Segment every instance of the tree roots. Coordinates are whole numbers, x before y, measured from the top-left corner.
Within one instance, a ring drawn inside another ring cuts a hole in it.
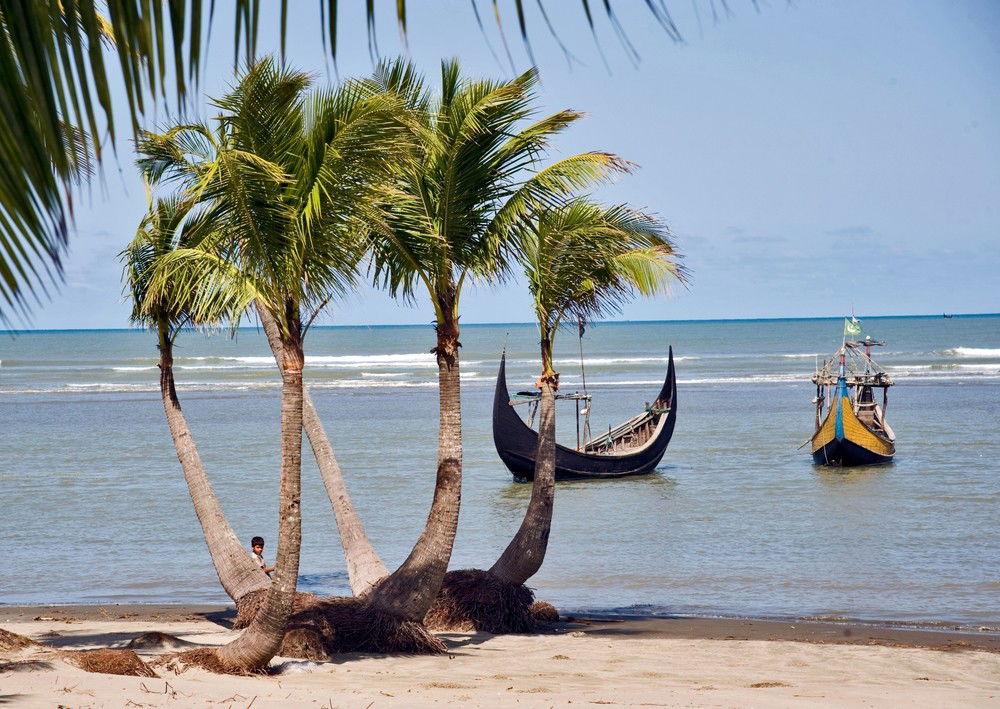
[[[447,651],[443,642],[430,633],[423,624],[405,620],[377,609],[364,598],[329,598],[320,600],[308,608],[292,614],[280,654],[284,656],[315,660],[328,660],[337,654],[350,652],[400,654],[439,654]]]
[[[439,654],[446,651],[445,645],[422,624],[405,620],[377,609],[364,598],[321,598],[312,594],[298,592],[279,655],[289,657],[319,661],[329,661],[337,654],[353,652],[388,654]],[[265,591],[251,593],[239,600],[237,621],[233,628],[247,627],[263,604]],[[210,662],[196,657],[192,663],[214,671]],[[180,658],[186,662],[189,653],[183,653]]]
[[[513,584],[502,580],[490,572],[476,569],[449,571],[445,576],[440,593],[424,619],[425,624],[431,629],[466,632],[482,631],[494,634],[529,633],[535,631],[535,620],[530,610],[534,597],[533,592],[523,584]]]
[[[543,622],[545,623],[558,622],[560,618],[558,611],[553,605],[545,601],[536,601],[529,606],[529,611],[536,622]]]

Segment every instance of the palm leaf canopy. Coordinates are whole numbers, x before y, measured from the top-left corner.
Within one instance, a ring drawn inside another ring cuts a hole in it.
[[[72,213],[72,188],[92,153],[100,161],[103,135],[115,143],[114,111],[111,74],[112,65],[120,75],[133,132],[137,134],[142,117],[153,103],[165,100],[166,88],[172,86],[178,106],[183,106],[199,78],[214,19],[216,0],[0,0],[0,117],[6,130],[0,135],[0,320],[8,319],[12,310],[27,315],[31,300],[43,297],[47,284],[58,281]],[[261,21],[259,0],[233,0],[230,21],[235,29],[233,56],[254,60]],[[319,38],[336,62],[338,54],[339,1],[320,0]],[[645,7],[675,42],[681,38],[662,0],[646,0]],[[604,13],[631,59],[637,56],[608,0],[603,3]],[[528,29],[531,23],[522,0],[515,0],[513,11],[521,37],[531,57]],[[376,2],[366,2],[366,27],[370,51],[377,53]],[[282,0],[277,7],[279,43],[284,55],[290,2]],[[405,40],[409,7],[405,0],[397,0],[390,6]],[[538,0],[539,17],[569,59],[572,55],[557,34],[542,1]],[[596,40],[595,16],[587,0],[578,4]],[[505,30],[504,11],[495,4],[493,15],[502,38]],[[477,0],[469,0],[473,16],[485,34]]]
[[[133,239],[118,256],[122,262],[126,291],[132,302],[131,321],[136,324],[163,328],[171,339],[185,326],[214,326],[225,321],[237,326],[248,301],[257,294],[239,290],[248,283],[230,269],[230,274],[220,268],[207,275],[198,268],[185,268],[189,262],[215,252],[213,224],[216,215],[209,209],[204,209],[174,195],[155,202],[141,222]]]
[[[420,283],[427,288],[439,316],[456,318],[461,288],[468,277],[503,278],[509,268],[515,236],[522,221],[540,206],[556,203],[570,193],[629,170],[630,164],[606,152],[581,153],[544,167],[541,161],[552,139],[582,116],[577,111],[565,110],[537,119],[537,71],[530,70],[509,81],[463,79],[457,60],[442,63],[439,93],[430,98],[417,72],[399,62],[379,66],[374,78],[381,87],[405,97],[411,111],[419,117],[419,160],[404,173],[391,207],[392,217],[387,229],[373,231],[373,279],[397,296],[412,297]]]
[[[650,296],[666,291],[672,282],[685,282],[686,274],[668,229],[655,218],[625,205],[605,206],[577,197],[560,205],[540,209],[525,225],[519,238],[519,251],[542,335],[544,374],[551,374],[552,348],[558,327],[567,320],[583,323],[619,311],[624,303],[637,296]]]
[[[184,198],[212,209],[212,250],[174,252],[166,257],[161,273],[194,284],[213,278],[234,278],[237,273],[245,282],[239,289],[267,307],[286,328],[301,310],[314,313],[333,297],[352,287],[367,244],[367,233],[385,224],[381,205],[412,150],[412,132],[401,98],[381,90],[373,81],[347,81],[335,90],[308,90],[311,78],[266,58],[250,66],[229,93],[212,104],[220,111],[212,127],[195,124],[174,126],[162,133],[142,133],[138,145],[140,169],[153,184],[175,187]],[[186,306],[199,319],[211,317],[213,303],[194,300]]]

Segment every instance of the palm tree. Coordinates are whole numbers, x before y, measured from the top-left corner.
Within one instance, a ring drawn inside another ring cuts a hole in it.
[[[352,593],[356,596],[363,596],[388,575],[389,571],[371,543],[349,493],[341,470],[323,424],[314,405],[307,386],[303,393],[303,413],[304,429],[313,451],[325,488],[333,510],[345,558]],[[264,308],[258,308],[257,313],[279,368],[282,363],[280,334],[277,324]]]
[[[217,312],[204,323],[194,322],[182,305],[165,298],[147,298],[150,280],[159,260],[177,249],[197,248],[210,232],[210,214],[191,210],[191,205],[174,198],[158,201],[144,218],[132,241],[121,254],[127,287],[133,303],[132,322],[148,326],[156,331],[160,356],[160,391],[167,420],[186,483],[215,568],[224,590],[239,605],[242,598],[270,587],[270,579],[253,560],[231,527],[215,494],[199,455],[196,444],[178,400],[173,376],[173,344],[184,326],[215,323],[232,316],[225,302],[217,302]]]
[[[432,99],[412,66],[401,62],[380,65],[375,79],[383,89],[402,96],[419,119],[420,157],[412,168],[405,170],[389,210],[393,213],[387,228],[371,231],[373,278],[397,297],[413,298],[418,289],[426,290],[435,311],[436,344],[433,349],[438,365],[439,403],[438,471],[432,508],[426,528],[403,565],[372,591],[372,604],[390,614],[416,622],[423,619],[439,591],[451,554],[460,508],[462,451],[459,358],[460,339],[459,314],[462,289],[469,280],[502,278],[508,267],[511,246],[521,220],[536,206],[627,169],[627,163],[610,154],[598,152],[578,154],[539,170],[539,160],[550,140],[582,115],[568,109],[523,125],[534,113],[536,73],[533,69],[509,81],[464,80],[457,61],[442,62],[440,95]]]
[[[209,316],[222,291],[242,313],[253,304],[276,323],[280,342],[282,386],[281,424],[282,456],[279,492],[279,528],[275,577],[261,609],[242,636],[213,652],[210,663],[227,669],[250,670],[262,668],[280,649],[295,597],[301,539],[300,489],[303,397],[304,337],[313,319],[330,299],[350,288],[365,245],[364,233],[380,218],[375,202],[382,197],[388,178],[399,168],[399,155],[391,149],[406,132],[399,121],[400,101],[391,95],[375,93],[364,82],[347,82],[337,90],[306,93],[310,77],[264,60],[250,66],[230,93],[214,103],[220,111],[215,131],[203,125],[180,125],[162,134],[145,134],[139,144],[140,165],[151,182],[177,180],[186,197],[208,206],[213,212],[212,249],[179,249],[161,259],[151,279],[150,296],[183,298],[196,320]]]
[[[554,370],[553,356],[555,337],[560,327],[568,318],[582,325],[589,320],[617,310],[623,302],[636,295],[650,296],[665,289],[672,281],[686,278],[668,231],[656,219],[623,205],[607,207],[579,199],[555,208],[541,210],[523,231],[519,254],[527,279],[540,332],[541,373],[536,385],[540,391],[538,440],[533,488],[522,526],[489,572],[508,584],[523,584],[538,571],[544,558],[551,526],[555,483],[555,398],[560,374]]]
[[[216,5],[199,0],[174,0],[165,9],[161,0],[69,0],[0,0],[0,118],[10,139],[0,140],[0,320],[7,319],[12,309],[26,314],[30,300],[50,282],[58,281],[72,213],[72,186],[91,155],[102,160],[101,135],[115,142],[114,109],[105,49],[110,47],[120,69],[134,134],[144,114],[172,85],[178,105],[183,105],[197,84]],[[255,57],[261,4],[258,0],[236,0],[233,6],[236,30],[234,58],[243,53],[248,63]],[[320,37],[336,62],[339,9],[337,0],[320,0],[322,19]],[[647,2],[645,6],[671,39],[678,42],[681,37],[663,2]],[[633,62],[637,55],[610,3],[603,3],[608,22]],[[515,4],[519,33],[531,56],[528,29],[532,21],[519,0]],[[289,2],[281,0],[278,37],[284,54]],[[396,0],[395,17],[404,36],[407,28],[407,2]],[[540,16],[557,43],[571,57],[539,0]],[[369,45],[375,40],[375,3],[366,4]],[[595,19],[587,0],[579,5],[597,42]],[[476,1],[471,2],[476,22],[484,32]],[[503,36],[504,22],[498,9],[495,23]]]
[[[555,486],[555,398],[559,377],[553,366],[553,346],[559,327],[568,319],[580,322],[616,310],[623,301],[636,294],[651,295],[665,287],[670,280],[684,277],[667,230],[653,218],[624,206],[604,207],[579,198],[562,203],[543,206],[520,223],[517,238],[518,259],[524,268],[539,325],[542,372],[537,384],[541,391],[539,432],[535,474],[529,505],[519,530],[494,565],[487,571],[472,569],[449,572],[449,580],[426,619],[432,627],[484,630],[493,633],[527,632],[535,626],[529,609],[534,596],[524,583],[539,570],[545,555],[551,524]]]

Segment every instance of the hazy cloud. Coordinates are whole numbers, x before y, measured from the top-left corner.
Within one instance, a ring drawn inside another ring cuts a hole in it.
[[[853,226],[846,226],[824,232],[827,236],[844,237],[867,237],[871,236],[875,233],[869,226],[863,225],[857,225]]]

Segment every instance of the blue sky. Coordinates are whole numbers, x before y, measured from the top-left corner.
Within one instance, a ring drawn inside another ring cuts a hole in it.
[[[1000,4],[992,0],[837,2],[771,0],[757,13],[749,0],[730,0],[731,16],[713,20],[709,2],[669,3],[686,41],[672,44],[637,0],[615,5],[642,59],[634,68],[604,20],[597,25],[611,73],[603,67],[576,1],[547,3],[561,36],[580,60],[571,67],[537,16],[532,21],[533,50],[542,71],[541,102],[544,112],[573,107],[589,115],[558,142],[554,157],[590,149],[610,150],[641,165],[639,172],[598,193],[602,199],[628,202],[657,213],[670,225],[692,273],[692,285],[669,297],[629,304],[622,319],[672,319],[827,316],[856,311],[859,315],[1000,311]],[[78,201],[76,226],[63,287],[51,300],[34,309],[32,328],[126,327],[129,308],[123,299],[116,254],[134,232],[146,204],[129,142],[122,141],[100,180]],[[492,56],[465,0],[409,3],[409,53],[431,78],[443,57],[458,56],[469,75],[509,76],[512,69]],[[333,307],[323,324],[427,323],[433,314],[424,301],[408,307],[368,288]],[[465,294],[464,322],[528,321],[531,317],[524,285],[516,281],[499,288],[478,285]],[[317,3],[294,3],[288,43],[290,63],[316,73],[319,84],[336,80],[319,40]],[[232,78],[231,10],[220,0],[201,93],[220,94]],[[371,70],[360,3],[342,3],[339,74],[346,77]],[[380,2],[379,47],[385,57],[402,51],[389,2]],[[509,12],[508,42],[519,70],[530,65]],[[276,18],[263,18],[261,50],[275,48]],[[489,25],[493,50],[505,57],[494,27]],[[193,112],[207,115],[201,97]]]

